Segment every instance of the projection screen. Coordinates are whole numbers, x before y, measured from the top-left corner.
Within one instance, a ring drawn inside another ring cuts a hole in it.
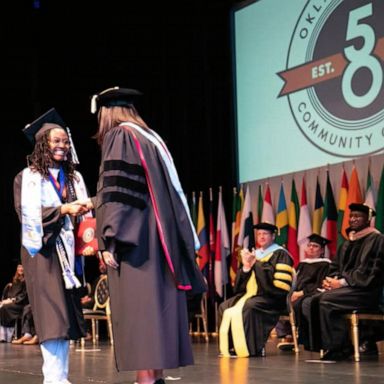
[[[232,12],[235,101],[239,182],[246,182],[340,162],[384,151],[384,97],[383,74],[384,48],[384,2],[379,0],[366,1],[356,0],[308,0],[261,0],[242,4]]]

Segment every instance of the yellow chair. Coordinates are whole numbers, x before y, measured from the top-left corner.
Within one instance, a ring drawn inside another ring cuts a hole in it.
[[[113,339],[112,326],[110,304],[109,290],[108,287],[107,275],[102,275],[97,283],[95,288],[94,299],[95,303],[93,309],[83,309],[84,320],[91,320],[92,324],[92,340],[94,344],[99,340],[99,321],[104,319],[107,323],[107,326],[110,343],[113,344]],[[82,339],[82,344],[84,344],[84,339]]]

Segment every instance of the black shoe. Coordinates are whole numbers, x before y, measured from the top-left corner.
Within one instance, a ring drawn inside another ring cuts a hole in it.
[[[333,351],[328,351],[319,359],[322,361],[336,361],[335,357],[334,359],[335,353],[334,351]]]
[[[293,351],[294,349],[294,343],[292,342],[281,342],[277,344],[277,348],[282,351]]]
[[[165,379],[160,378],[162,379],[157,379],[154,384],[166,384],[164,380]]]
[[[251,355],[249,356],[251,357],[264,357],[266,356],[265,349],[266,348],[261,348],[260,350],[255,353],[257,354]]]
[[[351,348],[345,348],[347,349],[339,350],[328,350],[320,360],[322,361],[326,361],[330,362],[331,361],[339,361],[346,360],[352,355],[352,351]]]
[[[376,342],[372,341],[364,341],[359,347],[360,356],[361,355],[366,356],[378,356],[378,348]]]

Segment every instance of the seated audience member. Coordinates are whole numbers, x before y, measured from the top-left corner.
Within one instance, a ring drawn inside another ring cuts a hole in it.
[[[325,250],[325,246],[331,241],[317,234],[313,234],[308,237],[308,242],[306,246],[305,253],[306,257],[298,265],[294,287],[289,299],[295,314],[296,321],[299,331],[299,343],[304,345],[305,350],[313,350],[315,342],[310,339],[310,335],[315,337],[318,335],[313,335],[308,328],[308,324],[302,313],[302,307],[304,302],[311,299],[309,298],[318,293],[322,287],[322,283],[328,272],[330,263],[329,259],[324,258]],[[292,340],[290,325],[288,321],[287,334],[283,340],[278,344],[278,348],[282,350],[292,350],[294,346]]]
[[[237,272],[235,287],[235,296],[223,302],[219,307],[219,319],[220,353],[224,356],[235,355],[239,357],[256,356],[265,356],[265,344],[271,331],[275,326],[281,313],[287,310],[287,296],[290,291],[294,272],[292,258],[284,248],[274,243],[277,227],[268,223],[260,223],[255,226],[257,239],[260,248],[251,252],[246,249],[241,250],[242,266]]]
[[[352,355],[353,350],[349,334],[348,322],[343,315],[354,310],[363,311],[375,311],[379,308],[380,298],[382,293],[384,277],[384,235],[370,225],[370,220],[375,214],[372,208],[360,203],[349,204],[350,213],[349,218],[348,239],[338,251],[336,258],[331,264],[328,275],[323,281],[322,286],[324,292],[312,297],[310,323],[310,329],[312,334],[320,333],[321,339],[320,347],[327,352],[320,360],[327,361],[335,361],[347,359]],[[362,339],[366,341],[368,352],[370,347],[377,353],[376,341],[383,339],[383,330],[372,333],[362,327],[360,332]]]
[[[38,337],[36,333],[32,312],[32,308],[30,304],[29,304],[24,307],[21,320],[22,327],[21,332],[22,336],[19,338],[12,341],[12,345],[13,344],[35,345],[39,343]]]
[[[16,272],[11,283],[7,284],[3,292],[2,300],[0,304],[0,341],[7,342],[11,342],[12,337],[14,332],[15,322],[21,315],[24,307],[28,302],[26,287],[25,283],[23,266],[20,263],[17,267]]]

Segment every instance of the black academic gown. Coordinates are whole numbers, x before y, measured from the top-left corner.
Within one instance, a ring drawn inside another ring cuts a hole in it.
[[[164,163],[155,145],[137,131],[134,132],[141,145],[148,169],[151,185],[157,204],[165,242],[170,252],[173,271],[166,259],[160,239],[153,206],[149,193],[149,188],[142,163],[132,135],[128,130],[120,126],[109,131],[105,137],[102,148],[102,157],[96,202],[97,229],[100,247],[113,252],[120,265],[117,271],[108,267],[108,277],[110,292],[116,363],[118,370],[169,369],[193,363],[188,326],[188,321],[185,291],[177,288],[191,286],[196,293],[204,291],[205,285],[201,274],[196,265],[193,236],[186,212],[179,197],[172,184]]]
[[[24,306],[28,304],[28,298],[26,288],[25,281],[16,280],[18,281],[13,282],[11,286],[7,286],[7,287],[3,293],[3,299],[14,299],[14,302],[0,306],[0,325],[6,327],[10,327],[14,326],[15,322],[21,315],[23,311]]]
[[[248,281],[254,276],[257,284],[257,290],[256,294],[246,300],[242,310],[244,332],[249,353],[250,356],[257,356],[265,345],[271,331],[275,326],[281,314],[287,312],[287,296],[291,288],[292,280],[292,276],[294,272],[292,259],[288,252],[283,249],[278,249],[271,254],[256,262],[253,267],[249,272],[245,272],[240,268],[237,274],[235,284],[235,295],[231,298],[223,302],[219,307],[219,324],[220,324],[225,310],[234,306],[246,293]],[[234,330],[228,335],[231,339]],[[229,345],[232,346],[231,340]]]
[[[317,346],[327,350],[342,350],[350,346],[349,329],[343,314],[356,310],[363,311],[378,310],[384,279],[384,235],[377,233],[371,233],[366,236],[354,241],[346,241],[338,252],[336,259],[330,266],[329,275],[345,279],[349,286],[332,290],[313,296],[311,305],[312,309],[311,326],[312,332],[321,334],[321,345]],[[378,334],[376,339],[381,339],[383,335]]]
[[[43,240],[43,247],[33,258],[22,245],[21,250],[21,258],[24,271],[29,301],[32,307],[36,331],[40,342],[53,339],[71,339],[75,340],[85,336],[85,324],[82,313],[79,289],[65,289],[55,243],[63,224],[63,220],[60,213],[60,207],[42,207]],[[14,201],[16,211],[21,222],[21,199],[22,171],[16,177],[14,183]],[[73,201],[69,196],[67,201]]]
[[[292,306],[294,311],[299,331],[299,343],[304,345],[305,350],[315,350],[314,345],[318,345],[319,335],[315,334],[309,329],[310,325],[307,320],[303,311],[303,304],[310,301],[310,298],[314,295],[319,294],[318,288],[322,288],[322,282],[327,275],[329,270],[330,262],[328,259],[306,259],[299,263],[297,270],[297,277],[294,291],[303,291],[304,295],[295,301]],[[316,337],[317,340],[312,340],[311,337]]]

